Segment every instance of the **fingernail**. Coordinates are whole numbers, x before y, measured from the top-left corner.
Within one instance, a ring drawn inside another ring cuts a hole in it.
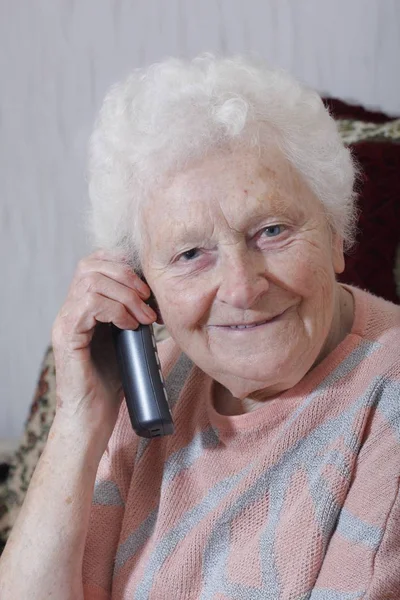
[[[150,295],[150,291],[148,287],[145,283],[140,280],[136,282],[136,287],[138,291],[141,295],[147,299]]]
[[[152,319],[156,319],[157,317],[156,313],[146,304],[144,304],[143,310],[148,317]]]

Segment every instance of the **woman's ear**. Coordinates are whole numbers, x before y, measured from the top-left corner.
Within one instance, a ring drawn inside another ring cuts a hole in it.
[[[334,232],[332,235],[332,260],[335,273],[339,274],[343,272],[345,268],[345,264],[343,242],[343,238]]]

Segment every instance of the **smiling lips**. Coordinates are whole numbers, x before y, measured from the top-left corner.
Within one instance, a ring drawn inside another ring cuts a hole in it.
[[[226,326],[224,327],[228,327],[231,329],[248,329],[257,327],[264,324],[268,322],[273,319],[269,319],[271,320],[266,320],[261,322],[245,325],[232,325]]]
[[[259,326],[263,325],[272,321],[283,315],[285,311],[283,311],[283,312],[268,319],[261,321],[253,323],[246,324],[228,325],[221,325],[218,327],[222,327],[228,329],[238,330],[249,329],[253,329]]]

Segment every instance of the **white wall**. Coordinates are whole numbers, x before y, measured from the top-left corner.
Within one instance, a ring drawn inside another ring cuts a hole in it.
[[[203,51],[243,52],[254,51],[269,59],[271,63],[288,68],[316,89],[400,114],[400,1],[393,0],[0,0],[0,246],[2,270],[1,281],[0,438],[20,435],[34,389],[41,357],[50,339],[51,325],[66,293],[76,262],[88,249],[81,223],[81,211],[86,201],[85,168],[85,150],[93,119],[108,86],[133,67],[150,63],[168,55],[193,55]]]

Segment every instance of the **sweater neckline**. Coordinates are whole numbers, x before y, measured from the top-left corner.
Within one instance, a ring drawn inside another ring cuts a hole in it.
[[[367,292],[353,286],[340,283],[340,285],[352,294],[354,301],[354,316],[351,330],[332,352],[323,359],[315,368],[310,371],[293,387],[283,392],[277,397],[268,401],[261,407],[251,412],[239,415],[223,415],[216,411],[213,404],[212,384],[207,395],[207,411],[211,425],[222,431],[228,431],[232,434],[260,428],[266,425],[270,427],[279,422],[291,413],[301,401],[317,387],[355,348],[363,337],[368,319],[368,311]]]

